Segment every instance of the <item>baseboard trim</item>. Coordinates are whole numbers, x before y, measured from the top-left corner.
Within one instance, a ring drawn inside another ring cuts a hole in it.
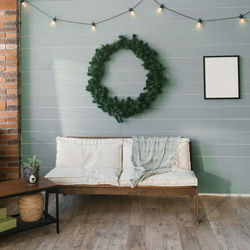
[[[230,194],[214,193],[199,193],[199,196],[222,196],[227,197],[225,196],[232,197],[250,197],[250,194]]]

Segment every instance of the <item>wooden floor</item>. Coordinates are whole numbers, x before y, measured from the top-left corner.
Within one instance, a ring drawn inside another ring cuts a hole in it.
[[[65,196],[60,196],[60,216],[61,230],[58,236],[55,231],[55,225],[51,225],[25,232],[0,238],[0,249],[26,249],[42,249],[46,250],[53,249],[107,249],[111,250],[116,249],[188,249],[192,250],[199,249],[235,249],[244,250],[250,249],[250,198],[228,197],[218,197],[204,196],[200,197],[200,213],[201,221],[199,226],[195,224],[194,202],[193,198],[187,197],[171,198],[104,196],[96,196],[69,195]],[[52,202],[51,212],[53,213],[54,207],[54,202]]]

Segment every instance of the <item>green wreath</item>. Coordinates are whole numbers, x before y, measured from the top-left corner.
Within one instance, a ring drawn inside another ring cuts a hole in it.
[[[164,75],[165,68],[159,61],[157,52],[151,48],[148,44],[138,39],[136,35],[133,35],[132,39],[129,39],[125,36],[119,36],[118,40],[111,44],[102,45],[101,48],[96,49],[96,52],[89,64],[88,71],[88,76],[90,76],[86,90],[90,92],[93,98],[93,103],[97,103],[99,108],[101,108],[104,112],[108,112],[110,116],[114,116],[119,123],[123,122],[123,119],[137,114],[150,107],[151,102],[155,100],[158,94],[161,93],[162,86],[166,83],[166,79]],[[138,98],[134,99],[130,97],[119,100],[117,96],[113,97],[110,97],[108,88],[100,84],[105,72],[105,62],[109,61],[112,54],[121,49],[129,49],[135,54],[137,58],[140,58],[143,62],[142,66],[148,71],[147,75],[146,85]]]

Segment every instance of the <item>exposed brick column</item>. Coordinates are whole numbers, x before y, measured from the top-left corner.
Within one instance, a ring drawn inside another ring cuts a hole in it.
[[[20,153],[20,104],[19,71],[19,63],[18,24],[19,17],[18,4],[18,0],[0,0],[0,180],[15,179],[20,177],[20,164],[21,160]]]

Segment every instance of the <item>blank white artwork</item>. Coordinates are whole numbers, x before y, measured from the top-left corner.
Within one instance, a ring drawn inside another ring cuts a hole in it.
[[[205,57],[205,64],[204,68],[205,72],[205,98],[239,98],[239,81],[238,62],[239,58],[235,56],[236,57]]]

